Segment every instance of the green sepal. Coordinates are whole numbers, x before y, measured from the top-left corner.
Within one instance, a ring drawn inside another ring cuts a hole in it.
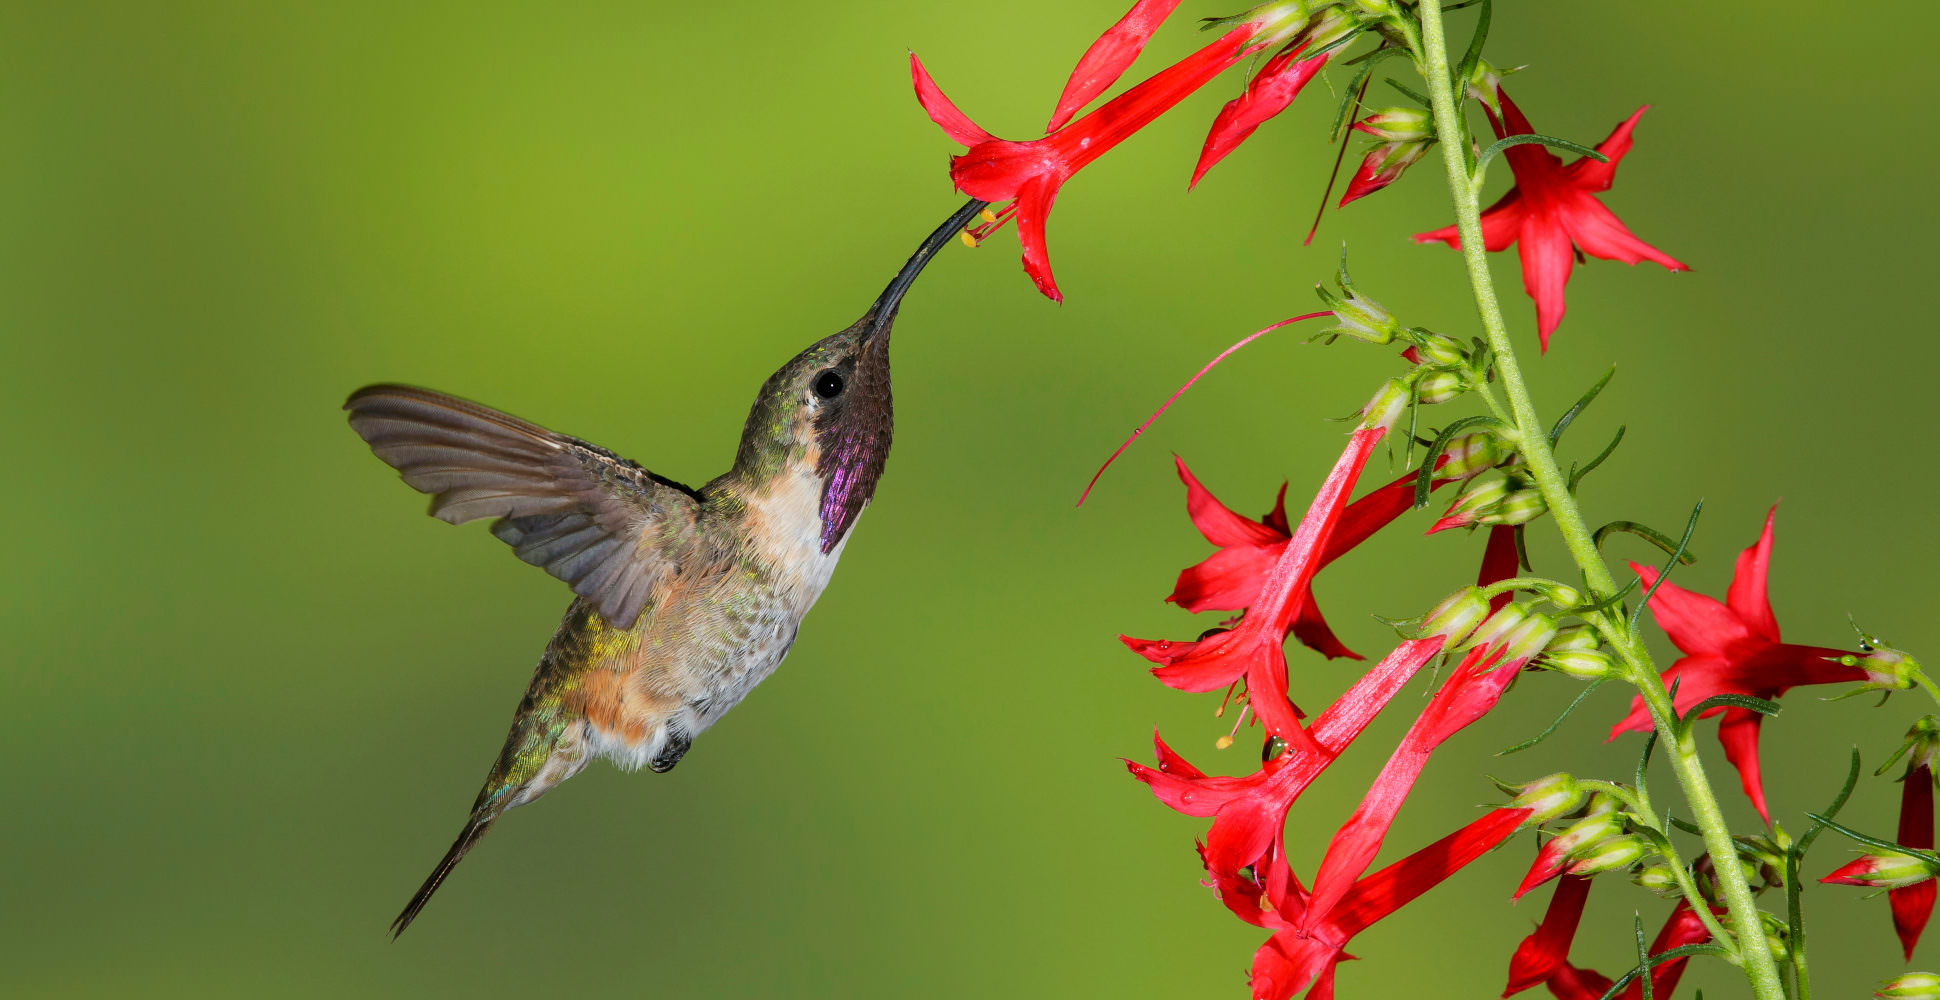
[[[1636,535],[1650,542],[1667,554],[1675,554],[1680,564],[1689,565],[1697,561],[1697,557],[1688,553],[1679,553],[1677,544],[1666,535],[1639,523],[1627,520],[1616,520],[1599,527],[1593,534],[1593,543],[1600,552],[1603,542],[1607,535],[1614,532],[1622,532]]]
[[[1574,711],[1594,691],[1609,679],[1605,678],[1590,682],[1550,725],[1533,737],[1495,752],[1494,756],[1504,756],[1520,752],[1538,745],[1556,732],[1564,722]]]
[[[1607,373],[1585,393],[1577,402],[1558,418],[1548,434],[1548,441],[1553,449],[1569,426],[1587,407],[1608,384],[1616,374],[1616,367],[1612,366]]]
[[[1752,711],[1764,716],[1777,716],[1782,708],[1777,702],[1742,694],[1726,693],[1706,698],[1695,706],[1678,721],[1677,734],[1680,741],[1685,738],[1702,715],[1713,708],[1730,707]]]
[[[1527,144],[1540,144],[1544,146],[1575,152],[1600,163],[1609,163],[1608,157],[1592,148],[1562,138],[1539,134],[1527,133],[1503,137],[1486,148],[1478,158],[1475,170],[1477,176],[1497,154],[1510,147]]]
[[[1671,825],[1682,831],[1693,835],[1703,837],[1703,832],[1701,828],[1690,822],[1667,814],[1666,821]]]

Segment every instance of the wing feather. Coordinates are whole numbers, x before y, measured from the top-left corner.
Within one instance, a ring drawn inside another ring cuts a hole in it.
[[[541,567],[599,606],[602,614],[617,627],[630,627],[644,608],[658,578],[673,570],[680,553],[667,550],[665,539],[682,537],[686,532],[666,529],[691,526],[700,514],[699,496],[694,490],[658,476],[606,450],[469,401],[414,387],[386,384],[362,388],[345,403],[351,425],[379,458],[396,468],[409,486],[432,496],[430,514],[453,524],[493,517],[492,534],[511,546],[520,559]]]

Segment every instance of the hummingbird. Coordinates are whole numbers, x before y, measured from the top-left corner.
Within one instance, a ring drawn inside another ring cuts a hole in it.
[[[893,432],[889,338],[901,299],[930,260],[987,205],[973,199],[928,236],[859,321],[803,349],[764,382],[748,415],[731,469],[696,489],[665,477],[600,447],[463,399],[411,386],[381,383],[357,390],[344,404],[351,428],[414,489],[432,496],[429,514],[452,524],[492,517],[491,532],[524,560],[570,585],[575,595],[541,657],[502,746],[456,840],[390,926],[400,936],[454,869],[507,810],[532,802],[601,756],[626,770],[669,771],[696,739],[777,668],[795,641],[802,620],[823,591],[885,468]]]

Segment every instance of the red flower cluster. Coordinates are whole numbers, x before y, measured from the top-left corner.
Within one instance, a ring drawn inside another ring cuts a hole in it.
[[[1411,507],[1412,476],[1397,479],[1349,505],[1355,481],[1385,430],[1379,425],[1357,431],[1297,527],[1290,530],[1282,502],[1262,521],[1243,519],[1212,497],[1180,462],[1192,521],[1222,552],[1183,573],[1172,599],[1192,609],[1245,609],[1236,627],[1193,642],[1124,639],[1128,646],[1155,662],[1154,674],[1171,687],[1204,692],[1245,680],[1247,703],[1286,748],[1248,777],[1208,776],[1154,736],[1158,767],[1126,763],[1160,800],[1182,813],[1214,819],[1199,853],[1223,904],[1244,920],[1274,932],[1255,957],[1252,980],[1255,997],[1286,998],[1311,987],[1313,997],[1331,997],[1334,968],[1351,938],[1503,841],[1531,816],[1527,808],[1502,808],[1378,873],[1367,875],[1389,828],[1434,749],[1490,710],[1521,667],[1538,651],[1496,635],[1469,648],[1413,723],[1361,804],[1335,834],[1309,888],[1294,874],[1285,856],[1284,831],[1288,812],[1304,789],[1339,756],[1421,667],[1473,628],[1404,641],[1304,728],[1299,709],[1288,700],[1284,640],[1310,603],[1312,574]],[[1512,528],[1492,530],[1479,580],[1484,584],[1511,576],[1517,563]],[[1312,617],[1332,647],[1342,649],[1316,613]]]
[[[911,55],[912,77],[918,100],[934,122],[969,150],[951,161],[951,175],[956,186],[969,196],[993,203],[1010,202],[996,224],[1016,219],[1025,268],[1043,294],[1057,302],[1062,297],[1051,272],[1045,233],[1046,220],[1060,189],[1072,176],[1238,62],[1281,43],[1285,47],[1249,81],[1242,95],[1227,104],[1214,121],[1193,174],[1193,184],[1264,122],[1284,110],[1330,56],[1300,57],[1308,47],[1325,47],[1359,29],[1354,19],[1336,14],[1310,18],[1301,3],[1266,4],[1234,22],[1219,38],[1072,123],[1070,117],[1109,88],[1140,54],[1149,38],[1177,6],[1177,1],[1141,0],[1089,48],[1070,76],[1043,138],[1025,141],[999,140],[962,113],[940,90],[915,55]]]

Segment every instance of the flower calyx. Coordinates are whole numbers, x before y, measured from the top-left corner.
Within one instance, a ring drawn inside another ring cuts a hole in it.
[[[1940,866],[1931,857],[1897,852],[1882,851],[1864,854],[1821,879],[1821,883],[1860,886],[1885,889],[1902,888],[1928,880],[1940,873]]]
[[[1878,1000],[1940,1000],[1940,975],[1926,972],[1909,972],[1881,982],[1874,995]]]
[[[1513,797],[1504,808],[1530,810],[1530,814],[1523,820],[1523,827],[1540,826],[1582,808],[1589,791],[1571,774],[1560,772],[1519,785],[1496,782],[1498,789]]]

